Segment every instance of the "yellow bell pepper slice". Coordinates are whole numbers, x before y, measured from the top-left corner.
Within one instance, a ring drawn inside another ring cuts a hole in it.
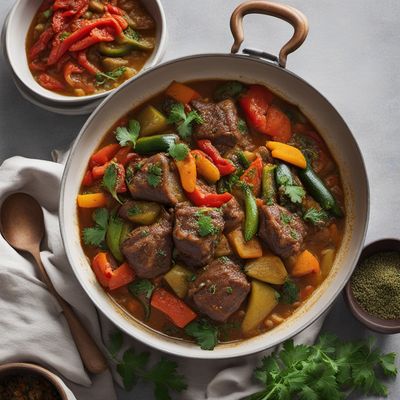
[[[195,159],[197,171],[201,176],[205,178],[208,182],[213,183],[217,182],[220,178],[220,172],[216,166],[210,161],[202,151],[198,150],[193,150],[191,153]]]
[[[195,190],[196,186],[197,175],[196,164],[195,160],[192,154],[188,152],[188,154],[184,160],[175,160],[176,165],[179,173],[182,186],[185,191],[191,193]]]
[[[93,193],[91,194],[82,194],[77,196],[77,202],[79,207],[82,208],[96,208],[103,207],[107,205],[107,196],[103,193]]]
[[[273,141],[266,141],[266,147],[270,150],[273,157],[287,162],[300,168],[306,168],[307,163],[305,158],[302,152],[297,148],[293,146],[284,143]]]

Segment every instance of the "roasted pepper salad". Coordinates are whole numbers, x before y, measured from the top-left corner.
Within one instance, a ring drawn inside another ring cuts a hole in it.
[[[155,22],[138,0],[44,0],[35,16],[27,37],[27,54],[29,67],[36,81],[44,88],[64,95],[82,96],[105,92],[114,88],[138,73],[152,53],[155,45]]]
[[[173,82],[161,93],[136,108],[113,126],[89,161],[77,201],[83,248],[100,285],[131,315],[156,331],[185,340],[196,341],[203,350],[211,350],[220,342],[236,341],[263,333],[282,323],[296,311],[329,274],[343,236],[345,213],[343,189],[338,167],[321,136],[298,108],[286,102],[264,86],[231,81],[210,80],[185,83]]]

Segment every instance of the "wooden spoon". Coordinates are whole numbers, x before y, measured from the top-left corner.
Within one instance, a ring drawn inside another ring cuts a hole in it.
[[[84,365],[89,372],[96,374],[103,372],[107,367],[106,359],[96,344],[82,324],[68,303],[62,299],[56,291],[47,274],[40,259],[40,245],[45,232],[43,215],[42,210],[38,202],[32,197],[24,193],[16,193],[9,196],[3,203],[1,207],[1,231],[4,237],[11,246],[17,250],[28,252],[34,257],[42,280],[47,286],[49,291],[57,300],[61,306]]]

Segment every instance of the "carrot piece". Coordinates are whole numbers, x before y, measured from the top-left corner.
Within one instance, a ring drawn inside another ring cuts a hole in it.
[[[180,176],[181,182],[183,188],[186,192],[191,193],[195,191],[197,177],[196,162],[192,154],[188,152],[188,154],[184,160],[175,160],[176,165]]]
[[[110,280],[109,281],[109,286],[108,286],[110,290],[114,290],[126,285],[132,282],[135,278],[135,274],[133,269],[125,262],[112,272],[112,275]]]
[[[104,287],[108,287],[111,278],[113,273],[112,266],[108,258],[108,252],[100,252],[93,258],[92,263],[92,267],[94,274],[95,272],[96,277],[100,284]]]
[[[306,160],[302,152],[297,148],[293,146],[284,143],[273,141],[266,141],[266,147],[272,151],[272,156],[279,159],[287,162],[296,166],[304,169],[307,164]]]
[[[109,161],[113,158],[120,148],[121,146],[118,144],[110,144],[105,146],[91,156],[91,166],[102,165]]]
[[[177,101],[183,103],[183,104],[187,104],[192,100],[200,97],[200,94],[198,92],[183,84],[175,81],[173,81],[169,86],[166,91],[165,93],[166,95],[171,97]]]
[[[170,318],[173,323],[179,328],[183,328],[197,317],[197,314],[188,307],[185,302],[184,302],[164,289],[159,288],[154,291],[151,300],[151,306],[157,309],[163,313]]]
[[[77,197],[77,202],[79,207],[84,208],[96,208],[103,207],[107,205],[107,196],[103,193],[93,193],[89,194],[85,194],[79,195]]]
[[[297,258],[294,264],[294,266],[291,272],[292,276],[296,277],[300,277],[312,273],[320,273],[320,265],[318,260],[309,250],[304,250]]]
[[[271,136],[278,140],[283,142],[287,142],[291,138],[292,134],[291,123],[287,115],[282,112],[277,106],[271,105],[268,109],[266,117],[265,131]]]

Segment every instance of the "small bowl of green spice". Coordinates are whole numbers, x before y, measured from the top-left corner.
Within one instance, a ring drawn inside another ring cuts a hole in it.
[[[361,322],[370,329],[377,332],[389,334],[400,333],[400,241],[395,239],[385,239],[372,243],[364,248],[357,265],[353,273],[351,278],[345,287],[344,296],[347,303],[354,316]]]

